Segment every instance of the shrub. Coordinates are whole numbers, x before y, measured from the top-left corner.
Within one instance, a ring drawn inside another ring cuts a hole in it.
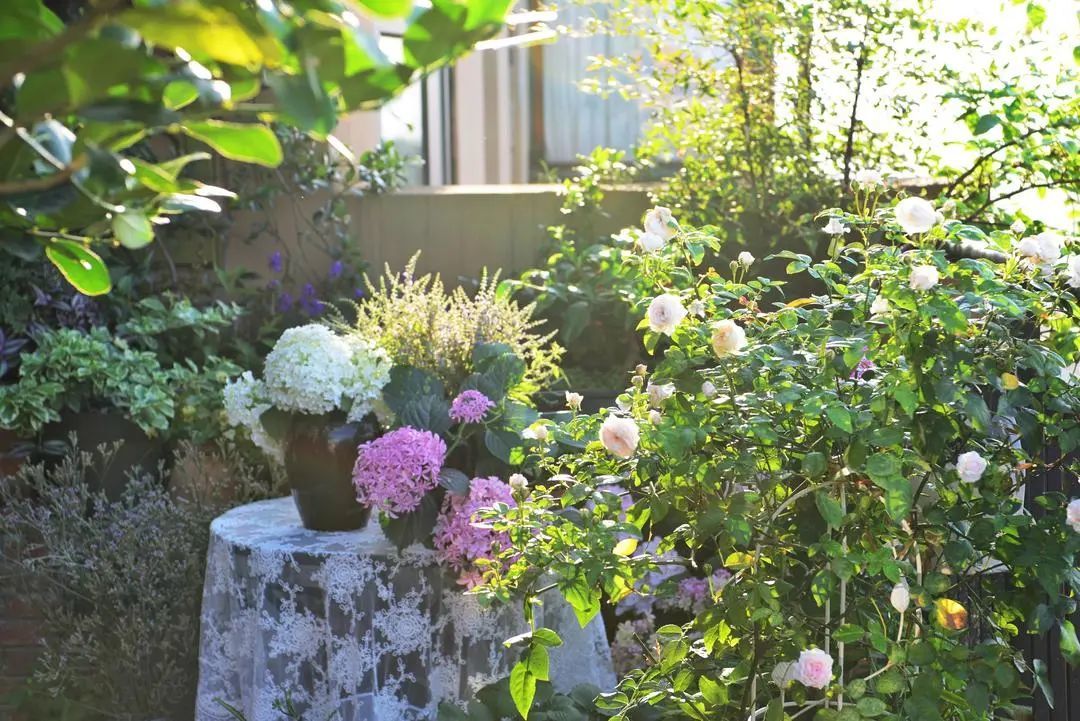
[[[86,476],[110,463],[109,449],[68,456],[52,466],[26,465],[14,476],[0,478],[0,538],[4,538],[3,563],[22,599],[42,613],[44,649],[31,686],[96,716],[137,721],[166,716],[177,719],[191,718],[197,669],[201,597],[210,522],[223,508],[207,497],[216,491],[200,481],[215,466],[229,469],[221,474],[233,484],[231,500],[265,496],[268,490],[248,467],[232,455],[197,452],[188,446],[184,466],[192,470],[183,499],[167,491],[160,473],[135,473],[120,499],[113,502],[93,489]],[[28,704],[41,702],[32,695]]]
[[[1071,618],[1079,594],[1080,502],[1054,490],[1036,495],[1029,483],[1042,474],[1075,473],[1080,434],[1077,370],[1080,353],[1079,255],[1067,256],[1067,241],[1047,233],[1026,238],[945,220],[921,198],[881,204],[881,186],[868,183],[855,196],[855,213],[829,210],[832,245],[821,259],[785,251],[789,275],[810,274],[822,284],[822,294],[790,300],[781,297],[782,282],[759,277],[734,264],[729,275],[675,261],[641,266],[666,305],[704,302],[705,316],[658,313],[644,334],[647,347],[668,333],[671,345],[651,373],[641,373],[614,410],[575,418],[554,434],[564,454],[546,461],[547,480],[534,483],[532,496],[495,525],[513,538],[506,574],[486,589],[491,598],[560,590],[584,622],[598,612],[602,598],[619,601],[665,564],[680,564],[687,576],[708,580],[722,568],[733,575],[723,583],[708,582],[709,600],[690,622],[656,629],[656,650],[601,703],[618,719],[642,709],[694,719],[782,718],[812,712],[818,721],[884,717],[902,720],[996,718],[1033,693],[1051,694],[1044,666],[1030,665],[1011,643],[1018,634],[1057,631],[1064,658],[1080,663],[1080,645]],[[520,696],[536,683],[528,670],[534,642],[518,671]],[[673,293],[673,278],[693,275],[693,290]],[[675,243],[703,242],[685,229]],[[603,489],[625,487],[632,502]]]
[[[498,276],[489,278],[485,271],[472,295],[460,288],[447,292],[439,275],[416,276],[417,255],[412,258],[401,274],[394,274],[388,266],[377,285],[368,280],[369,297],[357,307],[356,327],[361,335],[374,338],[390,353],[395,365],[414,367],[437,376],[447,386],[458,388],[470,372],[474,348],[479,344],[503,344],[527,363],[521,392],[534,392],[556,376],[562,349],[550,342],[554,334],[542,335],[534,331],[541,322],[533,319],[534,305],[520,305],[498,290]]]

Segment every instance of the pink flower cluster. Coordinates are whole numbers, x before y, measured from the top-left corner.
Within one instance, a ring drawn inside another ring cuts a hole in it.
[[[487,412],[495,406],[494,402],[481,392],[477,390],[465,390],[456,397],[452,402],[449,415],[454,422],[475,423],[482,421]]]
[[[403,426],[359,447],[358,457],[353,469],[353,480],[359,502],[393,516],[415,510],[425,495],[437,485],[447,449],[444,441],[433,433]]]
[[[509,485],[496,477],[472,479],[468,495],[447,494],[434,530],[434,544],[438,559],[463,574],[463,578],[473,581],[472,586],[480,579],[470,566],[476,559],[490,557],[493,544],[504,547],[510,543],[507,534],[494,531],[490,526],[474,517],[480,509],[493,507],[497,503],[504,503],[510,506],[515,505]]]

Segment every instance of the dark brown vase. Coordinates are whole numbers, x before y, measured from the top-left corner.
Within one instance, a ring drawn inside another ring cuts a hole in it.
[[[362,439],[359,424],[335,422],[323,417],[295,416],[285,436],[285,467],[295,504],[305,528],[322,531],[343,531],[361,529],[370,518],[370,509],[358,503],[352,481],[352,472],[357,454],[357,447]]]

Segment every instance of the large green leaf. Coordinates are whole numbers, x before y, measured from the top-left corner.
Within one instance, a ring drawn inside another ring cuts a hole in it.
[[[283,161],[283,151],[277,138],[268,127],[258,124],[245,124],[214,120],[186,122],[181,129],[189,136],[207,144],[228,159],[271,167],[275,167]]]
[[[517,710],[521,714],[522,718],[527,719],[535,696],[537,679],[528,669],[525,663],[519,662],[512,668],[510,679],[510,692]]]
[[[281,60],[281,52],[276,43],[256,25],[223,7],[193,0],[181,0],[155,7],[138,7],[127,10],[118,17],[119,22],[139,32],[148,42],[172,49],[182,48],[197,59],[208,59],[240,66],[253,67],[264,65],[274,66]]]
[[[121,245],[130,249],[138,249],[152,242],[154,235],[153,227],[149,219],[144,213],[132,211],[124,213],[118,213],[113,216],[112,225],[114,236]]]
[[[68,281],[83,294],[90,296],[102,295],[109,292],[112,286],[108,270],[101,258],[88,248],[77,242],[64,239],[52,239],[46,248],[46,255]]]

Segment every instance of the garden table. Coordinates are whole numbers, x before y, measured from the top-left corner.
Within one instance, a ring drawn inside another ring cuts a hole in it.
[[[360,531],[329,533],[303,529],[291,497],[249,504],[229,511],[212,522],[203,600],[199,678],[196,721],[233,721],[219,699],[239,709],[249,721],[280,721],[284,716],[272,707],[287,696],[307,721],[389,721],[434,718],[438,702],[468,700],[477,689],[506,675],[514,659],[501,642],[528,629],[518,604],[486,609],[459,586],[451,574],[436,564],[432,551],[419,545],[399,551],[385,538],[376,520]],[[603,624],[598,616],[583,630],[561,597],[537,609],[537,623],[557,630],[565,645],[552,650],[552,682],[559,691],[587,682],[609,691],[615,682]]]

